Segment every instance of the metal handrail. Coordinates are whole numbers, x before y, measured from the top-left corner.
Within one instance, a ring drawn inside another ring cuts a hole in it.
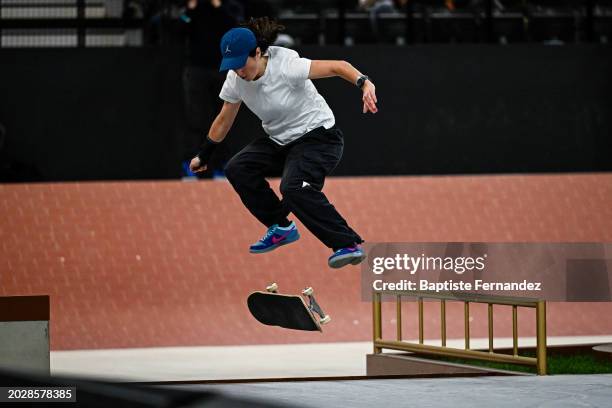
[[[388,349],[454,357],[460,357],[499,362],[535,366],[539,375],[546,375],[546,301],[539,299],[495,296],[455,292],[393,291],[373,291],[373,332],[374,354],[381,354],[383,349]],[[494,332],[493,327],[493,305],[501,305],[512,306],[513,336],[513,355],[494,352],[493,341]],[[518,356],[518,307],[536,308],[536,357]],[[488,351],[470,350],[470,341],[469,307],[470,303],[483,303],[488,305]],[[464,321],[465,343],[464,349],[455,348],[446,346],[446,304],[447,300],[464,302]],[[441,320],[441,346],[424,345],[424,308],[423,299],[435,299],[440,300]],[[412,343],[402,340],[402,330],[401,303],[402,297],[417,298],[419,319],[419,343]],[[397,331],[396,340],[386,340],[382,338],[382,314],[381,305],[382,295],[394,295],[396,299],[396,309]]]

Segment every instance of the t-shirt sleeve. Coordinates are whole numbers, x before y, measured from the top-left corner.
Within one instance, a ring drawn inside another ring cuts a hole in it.
[[[237,103],[241,101],[240,95],[237,82],[237,77],[236,73],[229,70],[225,80],[220,93],[219,96],[222,100],[232,103]]]
[[[299,57],[297,53],[286,60],[284,72],[285,76],[290,83],[294,86],[303,86],[306,82],[309,76],[311,61],[310,59],[304,58]]]

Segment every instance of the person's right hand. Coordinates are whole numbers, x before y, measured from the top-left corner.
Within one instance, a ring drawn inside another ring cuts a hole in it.
[[[200,173],[205,171],[207,167],[207,165],[206,164],[202,164],[199,157],[197,156],[191,160],[190,165],[190,171],[194,173]]]
[[[363,104],[363,114],[370,112],[374,114],[379,110],[376,105],[377,101],[375,90],[375,86],[369,79],[364,82],[363,88],[363,94],[362,98]]]

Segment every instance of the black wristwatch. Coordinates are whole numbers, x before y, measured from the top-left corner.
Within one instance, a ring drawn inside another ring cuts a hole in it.
[[[365,81],[369,79],[370,78],[366,75],[362,75],[357,79],[356,86],[361,89],[365,83]]]

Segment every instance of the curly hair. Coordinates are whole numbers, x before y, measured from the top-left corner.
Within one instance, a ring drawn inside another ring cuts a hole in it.
[[[276,20],[265,17],[261,17],[259,18],[251,18],[246,22],[241,24],[241,26],[250,29],[255,35],[257,41],[257,45],[261,50],[262,55],[267,50],[270,45],[274,44],[277,38],[279,33],[285,29],[285,26],[277,23]],[[250,56],[255,56],[256,49],[251,51]]]

